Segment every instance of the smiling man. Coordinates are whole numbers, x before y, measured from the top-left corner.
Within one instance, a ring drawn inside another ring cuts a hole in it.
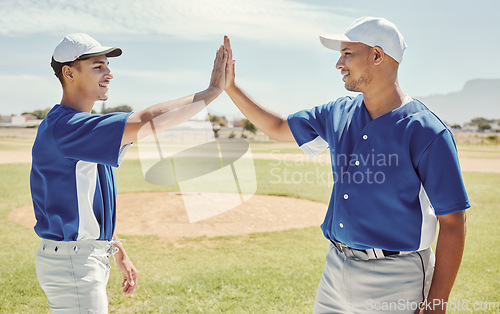
[[[225,75],[224,71],[227,55],[221,47],[217,51],[209,87],[202,91],[176,100],[160,103],[138,112],[130,113],[115,113],[104,115],[90,114],[95,102],[108,99],[109,84],[113,78],[107,58],[120,56],[122,52],[119,48],[102,46],[87,34],[77,33],[66,36],[55,48],[51,65],[62,86],[63,94],[61,102],[53,107],[39,127],[32,151],[31,191],[36,219],[35,231],[42,240],[35,259],[37,276],[52,312],[75,313],[107,313],[108,307],[106,289],[110,267],[108,257],[113,253],[117,266],[124,275],[123,294],[132,295],[137,285],[137,271],[115,233],[116,211],[116,190],[113,168],[118,166],[131,143],[141,137],[149,135],[152,131],[151,127],[142,128],[153,123],[157,131],[172,127],[194,116],[223,91]]]
[[[470,207],[462,180],[454,139],[446,125],[419,101],[405,94],[399,85],[397,72],[407,45],[396,26],[385,19],[366,17],[355,21],[344,34],[320,36],[322,45],[342,53],[335,67],[340,70],[346,90],[361,93],[355,97],[343,97],[324,105],[290,115],[286,118],[256,103],[235,81],[235,68],[229,38],[225,37],[225,48],[229,54],[226,69],[226,92],[244,115],[266,134],[278,141],[295,141],[309,157],[330,148],[334,185],[327,213],[321,227],[325,237],[331,242],[326,257],[326,263],[317,292],[314,307],[314,313],[371,313],[389,311],[401,313],[414,313],[422,306],[424,312],[443,312],[461,262],[465,236],[465,209]],[[440,226],[435,257],[430,247],[436,238],[438,221]],[[386,163],[370,162],[366,156],[373,156],[394,162]]]

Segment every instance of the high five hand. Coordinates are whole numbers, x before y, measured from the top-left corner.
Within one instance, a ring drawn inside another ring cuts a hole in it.
[[[228,53],[222,44],[217,51],[216,56],[214,61],[214,65],[210,81],[209,88],[213,88],[218,91],[219,94],[224,90],[225,86],[225,71],[227,60]]]
[[[224,49],[227,53],[227,59],[225,69],[225,88],[224,88],[226,91],[231,88],[234,87],[235,83],[235,60],[233,60],[232,51],[230,41],[228,36],[224,36],[224,46],[223,44]]]

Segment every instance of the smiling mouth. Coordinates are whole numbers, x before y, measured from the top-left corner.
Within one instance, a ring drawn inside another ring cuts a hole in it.
[[[109,86],[109,81],[105,81],[99,84],[100,87],[108,89],[109,88],[108,84]]]

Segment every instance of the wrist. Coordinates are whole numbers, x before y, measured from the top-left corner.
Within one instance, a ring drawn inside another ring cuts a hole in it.
[[[121,246],[115,251],[114,256],[115,259],[118,263],[118,261],[122,261],[124,258],[128,256],[123,246]]]
[[[123,245],[120,239],[117,238],[112,240],[114,246],[121,248],[123,247]]]
[[[202,91],[199,95],[200,96],[202,100],[204,100],[206,106],[212,102],[214,100],[222,93],[223,89],[218,88],[218,87],[210,85],[206,90]]]
[[[237,87],[235,83],[234,83],[227,85],[224,89],[224,90],[227,94],[234,93],[237,89]]]
[[[215,98],[220,95],[223,91],[223,88],[217,87],[219,86],[210,85],[206,90],[209,96]]]

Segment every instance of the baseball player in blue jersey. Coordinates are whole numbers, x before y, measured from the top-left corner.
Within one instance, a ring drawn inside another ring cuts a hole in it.
[[[419,101],[405,94],[399,86],[398,71],[406,44],[396,26],[383,18],[364,17],[355,21],[344,34],[320,36],[322,45],[342,53],[335,67],[340,71],[347,90],[361,93],[355,97],[342,97],[324,105],[300,111],[285,118],[258,104],[235,83],[235,69],[229,38],[225,37],[224,45],[229,55],[226,68],[226,92],[244,115],[266,134],[278,141],[295,141],[309,157],[330,148],[334,185],[325,219],[321,227],[324,235],[331,243],[326,256],[326,264],[319,285],[314,306],[314,313],[366,313],[393,311],[400,313],[431,312],[443,312],[461,262],[465,238],[465,209],[470,207],[461,176],[455,143],[451,132],[443,122]],[[438,223],[439,232],[435,257],[430,247],[436,237]]]
[[[61,102],[53,107],[39,127],[32,151],[32,167],[30,181],[32,197],[36,219],[35,231],[42,239],[35,260],[37,277],[47,297],[51,312],[76,313],[107,313],[108,306],[106,290],[110,267],[108,257],[112,253],[118,267],[124,276],[123,294],[132,295],[137,285],[137,271],[115,233],[116,211],[116,191],[113,168],[118,166],[129,146],[140,137],[147,136],[152,128],[146,126],[153,122],[156,130],[166,129],[189,119],[211,102],[223,91],[227,53],[222,47],[217,51],[209,87],[202,91],[179,99],[158,104],[141,111],[130,113],[115,113],[104,115],[91,114],[95,101],[107,100],[109,84],[113,76],[109,67],[108,57],[121,56],[121,49],[113,47],[104,47],[87,34],[75,33],[65,37],[54,49],[51,66],[62,85],[63,93]]]

